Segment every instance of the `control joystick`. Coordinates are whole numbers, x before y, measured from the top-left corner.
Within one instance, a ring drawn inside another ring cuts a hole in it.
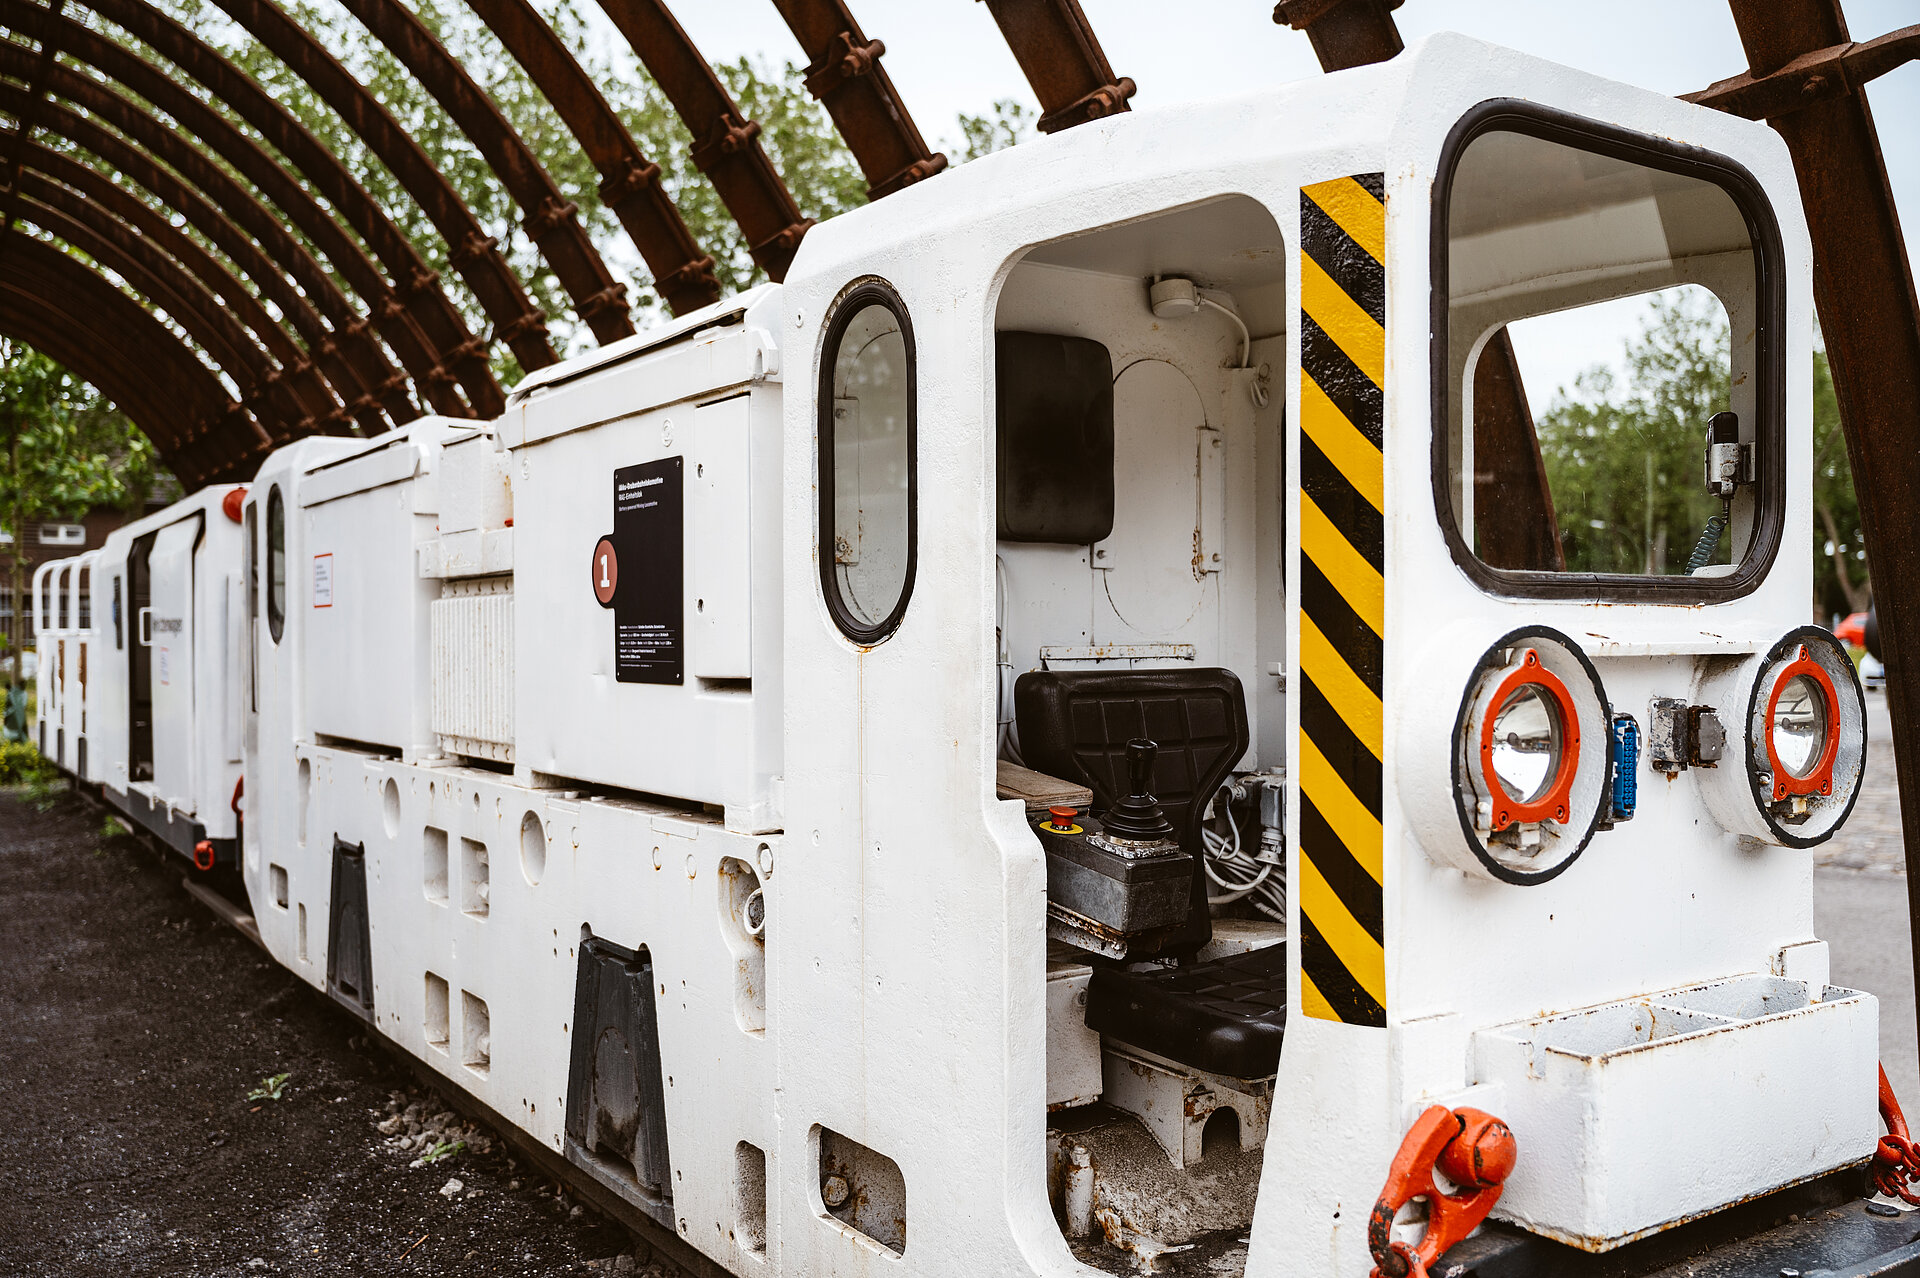
[[[1157,758],[1158,746],[1153,740],[1133,739],[1128,742],[1126,749],[1128,795],[1111,806],[1102,823],[1109,838],[1134,843],[1158,843],[1174,839],[1174,828],[1150,790],[1153,767]]]
[[[1137,944],[1150,947],[1186,923],[1192,909],[1193,885],[1197,872],[1192,857],[1181,850],[1171,821],[1150,790],[1158,748],[1154,741],[1135,739],[1126,745],[1127,794],[1098,818],[1058,806],[1034,823],[1048,862],[1048,936],[1108,958],[1124,959]]]

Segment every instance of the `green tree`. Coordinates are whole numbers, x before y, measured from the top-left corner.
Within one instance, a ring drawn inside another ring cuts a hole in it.
[[[10,338],[0,337],[0,482],[0,528],[12,536],[15,553],[9,562],[9,586],[15,607],[15,635],[23,634],[29,603],[23,551],[28,543],[25,531],[44,520],[74,521],[96,506],[137,508],[151,491],[156,477],[153,447],[131,422],[89,385],[40,352]],[[22,682],[19,644],[14,645],[11,679],[16,686]]]
[[[1825,351],[1815,350],[1813,374],[1813,475],[1815,596],[1821,617],[1863,611],[1871,604],[1871,586],[1857,500],[1836,396]]]
[[[1689,289],[1653,294],[1640,333],[1626,345],[1627,377],[1623,385],[1602,365],[1579,374],[1573,394],[1558,393],[1536,425],[1559,525],[1566,566],[1571,571],[1666,574],[1683,572],[1698,538],[1722,506],[1701,483],[1706,421],[1729,404],[1730,332],[1724,310],[1701,290]],[[1852,480],[1825,354],[1814,353],[1814,603],[1818,615],[1865,608],[1868,595],[1867,571]],[[1726,563],[1728,539],[1722,536],[1713,562]]]
[[[1627,345],[1628,384],[1621,388],[1606,368],[1598,365],[1578,375],[1574,397],[1558,396],[1537,424],[1542,454],[1559,521],[1565,563],[1569,571],[1660,574],[1682,572],[1700,534],[1722,506],[1701,484],[1703,438],[1708,418],[1728,405],[1728,330],[1724,312],[1706,295],[1689,290],[1654,294],[1639,336]]]
[[[1039,112],[1016,99],[1005,98],[994,101],[989,112],[979,115],[960,113],[958,119],[961,141],[954,149],[956,162],[966,162],[1025,141],[1033,135],[1039,118]]]

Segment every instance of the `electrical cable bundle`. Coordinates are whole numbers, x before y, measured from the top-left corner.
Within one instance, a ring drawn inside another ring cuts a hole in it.
[[[1205,850],[1203,868],[1210,881],[1223,891],[1208,894],[1209,905],[1220,905],[1245,900],[1263,916],[1285,923],[1286,915],[1286,872],[1279,830],[1263,827],[1263,837],[1257,854],[1244,849],[1240,826],[1231,809],[1235,787],[1223,786],[1214,801],[1215,816],[1224,816],[1229,833],[1221,834],[1210,820],[1201,827]]]

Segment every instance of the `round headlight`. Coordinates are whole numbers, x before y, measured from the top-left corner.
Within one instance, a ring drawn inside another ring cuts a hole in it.
[[[1435,859],[1514,884],[1541,883],[1563,871],[1586,845],[1595,827],[1609,770],[1607,702],[1592,664],[1568,637],[1544,627],[1528,627],[1506,635],[1484,653],[1468,675],[1454,728],[1453,797],[1464,842],[1456,852],[1447,839],[1422,839]]]
[[[1516,803],[1531,804],[1542,797],[1558,774],[1563,757],[1563,716],[1555,699],[1539,684],[1525,684],[1513,690],[1493,712],[1489,764],[1493,776]]]
[[[1475,710],[1480,717],[1479,774],[1486,828],[1496,839],[1510,835],[1515,845],[1536,845],[1539,832],[1514,827],[1536,826],[1546,820],[1564,825],[1569,817],[1567,797],[1579,763],[1580,735],[1572,699],[1564,681],[1543,665],[1536,647],[1516,647],[1510,664],[1482,681],[1485,689]]]
[[[1718,658],[1705,664],[1692,694],[1695,702],[1721,707],[1731,730],[1737,706],[1746,705],[1744,748],[1738,757],[1729,749],[1727,763],[1737,758],[1745,766],[1695,770],[1694,776],[1711,812],[1727,830],[1742,836],[1793,847],[1810,847],[1830,837],[1850,812],[1865,768],[1865,701],[1849,654],[1832,634],[1815,626],[1796,627],[1766,650],[1739,657]]]
[[[1804,779],[1814,775],[1831,742],[1833,717],[1827,706],[1832,695],[1829,683],[1803,673],[1781,680],[1775,691],[1770,717],[1769,746],[1780,772],[1794,779]]]
[[[1795,823],[1806,815],[1805,796],[1833,794],[1834,770],[1840,744],[1842,715],[1839,696],[1833,677],[1805,643],[1799,643],[1786,661],[1777,661],[1761,676],[1767,704],[1761,734],[1772,800],[1779,815]]]

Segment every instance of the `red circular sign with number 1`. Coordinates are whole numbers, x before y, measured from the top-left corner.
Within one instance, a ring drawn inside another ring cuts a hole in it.
[[[592,578],[595,597],[602,607],[611,607],[617,587],[618,577],[618,565],[617,556],[611,537],[601,537],[594,549],[592,567]]]

